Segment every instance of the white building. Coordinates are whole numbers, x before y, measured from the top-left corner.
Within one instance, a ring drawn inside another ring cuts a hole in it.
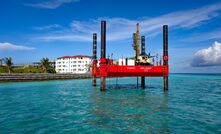
[[[89,69],[92,61],[92,57],[90,56],[80,55],[77,55],[73,56],[65,56],[57,58],[56,63],[55,69],[57,73],[72,73],[81,74],[89,72]]]

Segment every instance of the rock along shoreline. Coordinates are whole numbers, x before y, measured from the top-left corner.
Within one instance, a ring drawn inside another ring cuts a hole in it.
[[[53,80],[57,80],[74,79],[87,79],[92,78],[91,74],[90,73],[82,74],[61,74],[45,73],[13,73],[9,74],[5,73],[0,73],[0,82],[13,82],[30,81],[36,81]]]

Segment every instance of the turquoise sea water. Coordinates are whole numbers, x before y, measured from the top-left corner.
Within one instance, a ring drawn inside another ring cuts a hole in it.
[[[163,92],[162,78],[146,78],[147,88],[143,90],[136,87],[136,78],[122,78],[118,79],[118,85],[116,85],[116,79],[107,79],[108,90],[105,92],[99,92],[99,86],[92,88],[90,79],[84,80],[72,80],[54,81],[32,82],[4,83],[0,83],[0,134],[20,133],[21,134],[27,133],[28,134],[36,133],[40,134],[47,133],[74,133],[72,134],[83,133],[107,134],[114,133],[126,134],[135,133],[216,133],[221,133],[221,75],[205,75],[183,74],[171,74],[169,80],[170,89],[167,93]]]

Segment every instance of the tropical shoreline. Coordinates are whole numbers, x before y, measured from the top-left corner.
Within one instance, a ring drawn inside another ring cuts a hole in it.
[[[91,78],[91,74],[90,73],[82,74],[67,74],[45,73],[10,73],[12,74],[4,73],[0,73],[0,82],[14,82],[31,81],[36,81],[53,80],[58,80],[75,79],[86,79]]]

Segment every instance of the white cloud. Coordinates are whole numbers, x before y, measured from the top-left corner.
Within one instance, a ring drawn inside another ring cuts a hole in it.
[[[62,5],[63,4],[71,3],[80,1],[78,0],[47,0],[47,1],[36,3],[31,3],[25,4],[25,5],[37,8],[54,9],[55,9]]]
[[[217,42],[214,42],[211,47],[204,49],[202,49],[196,52],[193,59],[191,63],[192,66],[197,67],[215,66],[221,66],[221,43]]]
[[[5,42],[6,43],[0,43],[0,50],[33,50],[36,48],[32,47],[29,47],[18,45],[13,44]]]
[[[220,39],[221,37],[221,29],[219,28],[217,29],[206,33],[194,34],[196,35],[191,35],[191,37],[187,38],[186,37],[184,41],[191,42],[196,42],[209,40],[214,39]]]
[[[34,27],[34,29],[39,30],[48,30],[55,29],[63,27],[57,24],[52,24],[50,25],[42,26]]]
[[[50,35],[48,36],[36,37],[35,39],[46,41],[91,41],[91,37],[89,35],[87,36],[83,35],[85,36],[77,35]]]
[[[59,34],[48,34],[37,38],[44,41],[54,41],[58,40],[65,41],[91,41],[91,37],[92,33],[96,32],[99,33],[100,31],[100,20],[106,20],[107,22],[107,40],[111,41],[122,40],[132,38],[132,33],[135,32],[135,26],[137,22],[139,22],[141,27],[141,34],[146,34],[149,36],[153,36],[158,34],[162,32],[161,31],[162,25],[166,24],[170,27],[179,28],[190,28],[195,27],[202,24],[203,23],[216,17],[220,16],[221,4],[221,3],[217,3],[210,5],[200,8],[191,10],[174,12],[157,17],[151,18],[146,18],[135,20],[131,20],[123,18],[105,18],[91,19],[88,21],[73,21],[70,25],[69,30],[65,30],[63,33]]]

